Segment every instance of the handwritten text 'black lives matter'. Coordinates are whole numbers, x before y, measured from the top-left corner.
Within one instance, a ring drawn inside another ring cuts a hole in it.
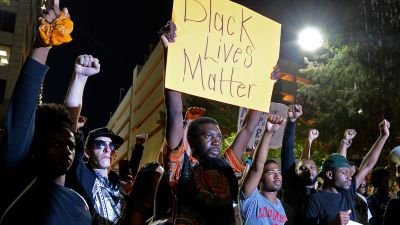
[[[184,24],[194,26],[200,23],[208,23],[208,31],[200,44],[201,48],[201,52],[191,52],[186,48],[183,49],[184,68],[183,69],[183,83],[186,79],[190,79],[200,82],[204,92],[220,92],[221,96],[228,94],[234,98],[240,97],[251,98],[251,89],[257,85],[253,83],[246,83],[239,75],[235,73],[240,67],[242,71],[249,70],[253,65],[253,51],[255,47],[250,34],[246,28],[252,21],[252,16],[246,16],[244,7],[241,10],[241,16],[237,18],[223,14],[214,9],[212,0],[207,1],[195,0],[185,0]],[[207,71],[208,65],[217,65],[218,71]],[[219,36],[217,43],[210,41],[210,35]],[[192,15],[188,10],[189,6],[192,12],[195,10],[200,13],[196,16]],[[236,39],[235,43],[228,43],[224,40],[231,40]],[[228,67],[228,63],[233,66]],[[246,76],[253,75],[248,73]]]

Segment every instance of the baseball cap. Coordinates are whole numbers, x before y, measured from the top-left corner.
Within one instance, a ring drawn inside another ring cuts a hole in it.
[[[122,145],[124,141],[123,138],[117,135],[111,130],[106,127],[101,127],[103,128],[98,128],[90,131],[86,140],[85,145],[87,148],[88,144],[92,143],[95,138],[100,137],[109,137],[112,141],[115,144],[119,146]]]
[[[325,172],[333,169],[342,167],[349,168],[352,166],[344,156],[337,153],[332,153],[334,154],[329,155],[327,159],[324,162],[318,175],[319,176],[320,176]]]
[[[391,161],[396,164],[399,165],[400,165],[400,146],[395,147],[390,153],[389,156]]]

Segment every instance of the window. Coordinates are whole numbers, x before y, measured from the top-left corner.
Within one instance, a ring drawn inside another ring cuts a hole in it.
[[[0,31],[8,32],[13,33],[14,31],[15,24],[16,18],[16,14],[11,12],[3,11],[0,10]]]
[[[0,66],[8,66],[10,57],[11,47],[2,45],[0,45]]]
[[[6,80],[4,80],[0,79],[0,104],[2,104],[4,99],[5,90],[6,86]]]

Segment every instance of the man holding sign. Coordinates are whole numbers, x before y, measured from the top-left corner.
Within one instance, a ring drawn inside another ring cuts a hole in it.
[[[188,156],[185,150],[187,147],[183,141],[184,134],[181,93],[165,88],[165,101],[167,110],[166,141],[163,147],[163,155],[165,170],[167,176],[170,184],[177,198],[175,220],[175,224],[234,224],[233,202],[236,202],[238,191],[238,181],[233,172],[241,172],[244,168],[241,158],[261,115],[261,111],[250,110],[247,116],[245,124],[238,133],[232,145],[221,155],[221,149],[222,135],[216,120],[208,117],[201,117],[192,121],[188,127],[187,136],[188,143],[192,151],[192,156]],[[161,38],[165,48],[175,41],[176,36],[175,32],[176,28],[174,24],[170,23],[161,30]]]

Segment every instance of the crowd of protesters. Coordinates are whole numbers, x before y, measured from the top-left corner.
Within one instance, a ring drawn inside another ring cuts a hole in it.
[[[256,147],[251,158],[243,160],[246,148],[263,112],[252,110],[248,111],[243,125],[228,148],[221,152],[222,136],[217,120],[203,116],[205,109],[194,107],[189,108],[184,118],[181,92],[165,89],[166,121],[165,139],[162,147],[162,160],[139,166],[147,136],[139,134],[127,168],[124,174],[111,171],[111,160],[118,157],[117,150],[125,140],[106,127],[94,129],[85,138],[81,130],[87,119],[80,115],[84,90],[88,78],[100,72],[100,60],[90,55],[80,55],[76,59],[70,85],[63,104],[37,104],[42,82],[49,67],[45,63],[51,47],[71,41],[69,34],[72,30],[68,9],[60,10],[57,4],[42,16],[37,39],[29,57],[25,62],[9,103],[5,130],[1,132],[0,162],[3,196],[1,202],[0,225],[17,224],[124,224],[131,225],[154,224],[200,225],[261,224],[281,225],[286,224],[323,225],[363,224],[378,225],[399,224],[400,201],[397,194],[390,191],[390,170],[375,166],[390,132],[390,123],[384,119],[377,126],[380,135],[358,166],[347,160],[347,151],[356,135],[356,131],[352,129],[346,130],[337,153],[329,154],[319,170],[310,155],[312,143],[320,133],[314,129],[310,130],[301,158],[296,161],[294,152],[296,121],[302,114],[302,105],[293,105],[289,107],[286,120],[278,115],[269,115],[262,138]],[[274,134],[278,129],[284,129],[280,163],[268,158],[269,145]],[[165,52],[176,37],[174,23],[169,23],[159,31]],[[270,75],[276,80],[278,73],[274,70]],[[373,185],[373,192],[367,190],[368,184]]]

